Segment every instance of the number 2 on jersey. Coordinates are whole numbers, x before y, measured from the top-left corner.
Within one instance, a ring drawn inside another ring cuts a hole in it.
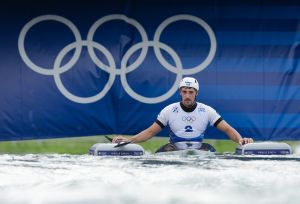
[[[186,126],[185,127],[185,132],[193,132],[193,130],[192,126],[188,125]]]

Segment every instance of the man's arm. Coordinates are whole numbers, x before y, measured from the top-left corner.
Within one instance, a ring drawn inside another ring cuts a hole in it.
[[[125,141],[132,142],[136,143],[143,142],[151,138],[156,135],[156,134],[162,130],[161,126],[154,122],[151,126],[146,129],[142,131],[136,135],[127,139],[127,138],[120,136],[118,136],[114,137],[112,142],[116,142]]]
[[[223,119],[216,127],[223,132],[228,135],[229,138],[235,142],[241,145],[254,142],[252,138],[242,138],[240,134],[225,121]]]

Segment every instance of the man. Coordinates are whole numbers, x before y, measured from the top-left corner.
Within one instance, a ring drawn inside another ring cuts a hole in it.
[[[170,138],[169,143],[160,148],[157,152],[164,151],[169,151],[185,149],[202,149],[211,151],[215,151],[213,147],[202,142],[206,128],[209,124],[214,126],[226,134],[227,134],[230,139],[241,145],[253,142],[253,138],[242,138],[240,134],[225,121],[213,108],[202,103],[196,102],[196,96],[198,95],[199,87],[198,81],[194,78],[190,77],[184,77],[180,83],[179,88],[180,94],[182,98],[181,102],[174,103],[164,108],[159,114],[156,121],[151,126],[134,136],[127,139],[127,138],[120,136],[113,137],[113,142],[118,142],[122,141],[138,143],[143,142],[153,137],[165,127],[169,125],[170,131]]]

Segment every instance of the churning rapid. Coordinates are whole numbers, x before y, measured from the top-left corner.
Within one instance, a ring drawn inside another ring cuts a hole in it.
[[[300,162],[296,160],[267,160],[263,159],[253,160],[228,159],[216,156],[191,156],[187,157],[147,155],[140,157],[98,157],[86,155],[62,155],[54,154],[42,155],[0,155],[0,203],[7,204],[56,204],[107,203],[111,204],[124,203],[132,204],[137,203],[151,204],[182,203],[213,203],[242,203],[246,204],[261,203],[298,203],[300,199],[299,191],[300,187]]]

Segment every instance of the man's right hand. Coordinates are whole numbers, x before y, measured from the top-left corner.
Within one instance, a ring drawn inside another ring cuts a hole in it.
[[[252,138],[241,138],[241,140],[240,138],[238,142],[240,145],[244,145],[249,143],[253,143],[254,142]]]
[[[123,141],[124,142],[128,142],[128,139],[122,136],[115,136],[114,138],[113,136],[112,143],[118,143]]]

